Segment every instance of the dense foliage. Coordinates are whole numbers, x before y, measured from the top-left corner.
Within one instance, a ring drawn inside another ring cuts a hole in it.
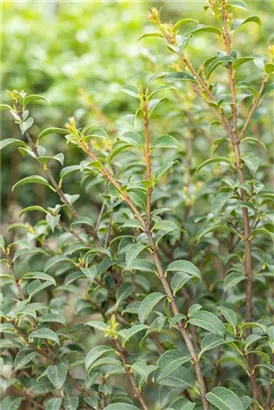
[[[15,409],[197,410],[201,409],[240,410],[251,409],[270,410],[274,407],[273,386],[274,327],[273,322],[273,217],[270,162],[272,142],[270,118],[273,84],[270,79],[274,69],[273,46],[257,41],[261,54],[246,40],[252,30],[260,37],[261,19],[249,14],[243,1],[209,0],[204,10],[206,25],[197,21],[193,13],[173,24],[163,22],[158,8],[150,9],[148,30],[140,36],[138,46],[145,55],[145,59],[131,58],[124,70],[135,74],[133,84],[125,84],[122,72],[91,72],[91,76],[104,78],[104,86],[95,80],[94,101],[89,99],[90,90],[85,89],[85,77],[88,52],[83,27],[85,21],[77,22],[77,38],[84,48],[71,44],[70,27],[66,7],[63,28],[64,39],[74,51],[75,64],[63,67],[71,85],[62,88],[62,78],[54,73],[41,49],[36,60],[29,55],[22,67],[24,75],[11,79],[6,73],[11,90],[5,99],[3,120],[10,132],[1,142],[1,149],[5,149],[4,166],[8,166],[17,146],[16,155],[11,163],[18,172],[18,153],[23,157],[23,178],[15,180],[11,192],[21,192],[18,198],[4,192],[7,210],[16,199],[23,205],[1,239],[2,262],[1,345],[2,351],[1,374],[3,394],[2,409]],[[99,58],[123,56],[122,42],[114,51],[111,42],[97,51]],[[23,91],[22,78],[28,78],[33,63],[38,76],[27,79],[31,93]],[[91,24],[95,37],[104,39],[105,29]],[[118,27],[132,26],[126,7],[125,18],[117,23]],[[111,100],[107,92],[108,81],[117,81]],[[81,89],[79,100],[75,98],[77,90],[72,83],[75,76]],[[62,109],[55,109],[59,104],[69,116],[65,125],[61,117]],[[29,33],[20,40],[34,47]],[[45,48],[52,44],[40,33]],[[124,4],[106,10],[123,10]],[[42,83],[47,92],[38,95]],[[6,64],[13,65],[14,52]],[[203,52],[193,52],[202,43]],[[98,16],[105,9],[98,5]],[[59,47],[53,53],[58,59]]]

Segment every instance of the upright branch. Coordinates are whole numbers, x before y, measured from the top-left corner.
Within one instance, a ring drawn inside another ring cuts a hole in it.
[[[246,322],[252,322],[252,313],[253,309],[252,302],[253,286],[252,263],[252,256],[251,241],[250,237],[251,233],[250,222],[248,212],[248,208],[244,207],[242,209],[243,218],[244,240],[245,251],[244,260],[244,266],[246,278]],[[232,113],[232,120],[230,123],[229,135],[233,148],[235,156],[237,172],[240,184],[242,185],[245,181],[240,149],[240,139],[238,138],[237,115],[237,108],[234,73],[232,62],[228,62],[228,77],[232,101],[231,107]],[[223,23],[222,34],[226,50],[227,56],[231,57],[231,34],[228,27],[228,22],[226,6],[226,0],[222,0],[222,19]],[[247,201],[247,192],[242,188],[241,191],[241,201]]]
[[[149,93],[147,89],[145,94],[142,95],[142,100],[140,106],[143,111],[143,118],[145,137],[145,153],[146,173],[146,177],[149,183],[149,186],[147,192],[147,198],[146,219],[146,229],[150,230],[151,224],[151,205],[152,193],[153,189],[151,183],[152,185],[151,164],[151,152],[149,134],[149,104],[148,97]]]
[[[158,277],[162,285],[170,303],[172,311],[174,316],[180,313],[169,284],[166,278],[162,263],[152,234],[151,227],[149,227],[141,214],[129,196],[123,191],[121,186],[114,176],[102,165],[100,169],[101,174],[114,186],[131,209],[138,220],[141,224],[143,230],[146,235],[156,267]],[[209,405],[206,398],[206,387],[196,352],[192,341],[188,333],[188,331],[183,320],[178,322],[178,328],[187,347],[194,365],[196,376],[199,383],[201,398],[204,410],[209,410]],[[98,158],[89,147],[88,143],[84,140],[84,136],[82,135],[80,130],[76,129],[75,119],[70,119],[68,124],[66,124],[66,128],[71,132],[71,137],[89,156],[92,160],[98,162]],[[147,143],[149,148],[149,134],[147,134]],[[149,175],[151,176],[151,168],[149,164]],[[149,159],[149,163],[150,165],[150,157]]]

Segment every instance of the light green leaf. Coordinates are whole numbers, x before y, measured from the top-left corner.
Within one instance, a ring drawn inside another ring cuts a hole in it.
[[[144,323],[154,307],[166,296],[161,293],[157,292],[154,292],[145,297],[145,298],[141,303],[139,307],[138,312],[139,322]]]
[[[50,185],[46,179],[38,175],[31,175],[33,176],[26,177],[17,182],[12,188],[12,191],[16,188],[23,185],[28,184],[39,184],[44,185],[50,187]]]
[[[44,267],[45,272],[46,272],[50,269],[57,264],[61,263],[62,262],[73,264],[74,262],[66,256],[64,255],[56,255],[48,260]]]
[[[187,81],[196,82],[196,81],[195,77],[190,74],[186,72],[173,72],[175,73],[170,73],[164,76],[165,79],[168,80],[172,80]]]
[[[60,215],[56,215],[56,216],[49,214],[46,215],[46,220],[48,224],[52,231],[53,233],[55,229],[58,224],[60,219]]]
[[[19,217],[20,217],[26,213],[31,211],[35,211],[42,212],[47,214],[48,213],[43,207],[34,205],[32,206],[30,206],[25,208],[19,213]]]
[[[236,0],[238,1],[233,1],[228,4],[227,5],[228,8],[237,8],[247,11],[248,9],[247,4],[244,2],[240,0]]]
[[[118,147],[113,151],[111,153],[108,158],[108,162],[110,163],[118,154],[132,147],[132,145],[130,144],[123,144]]]
[[[198,166],[196,171],[198,172],[204,167],[213,163],[220,163],[224,162],[229,164],[233,169],[234,167],[230,160],[226,157],[213,157],[215,158],[211,158],[205,161],[200,165]]]
[[[216,407],[220,410],[244,410],[243,404],[236,394],[232,391],[231,390],[224,387],[215,387],[208,393],[206,395],[207,400]]]
[[[194,23],[196,24],[200,23],[198,21],[191,18],[183,18],[185,19],[181,19],[173,26],[173,30],[176,31],[183,25],[190,23]]]
[[[68,175],[72,173],[80,170],[80,166],[78,165],[71,165],[73,166],[68,166],[63,168],[60,173],[60,176],[62,180],[66,175]]]
[[[151,32],[149,33],[145,33],[139,37],[138,41],[139,41],[145,38],[149,38],[154,37],[163,38],[162,34],[158,32]]]
[[[189,31],[188,34],[193,34],[203,32],[207,32],[219,35],[220,36],[221,36],[221,32],[220,29],[217,28],[212,26],[208,26],[200,24],[198,27],[193,30]]]
[[[247,156],[247,155],[242,158],[242,159],[248,168],[252,175],[255,175],[259,167],[259,158],[252,155]]]
[[[185,350],[172,349],[172,350],[167,351],[161,355],[156,364],[159,369],[160,370],[156,370],[155,377],[157,382],[173,373],[179,367],[183,364],[191,360],[190,354]]]
[[[15,145],[18,146],[24,146],[26,148],[28,147],[26,143],[25,142],[18,139],[12,138],[6,138],[8,139],[1,140],[0,143],[0,151],[5,148],[9,146]]]
[[[23,106],[25,107],[30,103],[34,101],[41,100],[47,102],[49,104],[51,103],[44,97],[40,95],[30,95],[26,96],[23,100]]]
[[[216,334],[222,336],[224,335],[224,326],[222,322],[217,316],[210,312],[202,310],[200,310],[192,316],[191,317],[188,321],[188,323],[189,323],[202,328],[214,334]]]
[[[39,140],[45,136],[53,134],[61,134],[65,135],[68,134],[68,130],[61,128],[53,127],[51,127],[44,130],[39,134],[38,139]]]
[[[201,278],[201,274],[199,270],[193,263],[186,260],[176,260],[169,264],[166,270],[168,271],[179,272],[183,272],[191,276],[192,276],[196,277],[200,279]]]
[[[251,16],[246,19],[238,19],[234,20],[234,21],[231,28],[233,31],[239,27],[240,27],[250,22],[253,22],[259,25],[259,26],[261,25],[261,21],[259,17],[257,16]]]
[[[154,147],[157,148],[170,148],[179,149],[180,147],[180,145],[176,138],[170,135],[162,135],[157,139]]]
[[[105,323],[101,321],[97,321],[93,320],[94,321],[90,321],[84,324],[90,326],[101,331],[105,331],[108,327]]]
[[[166,233],[170,233],[171,232],[174,237],[178,240],[180,239],[181,234],[180,229],[177,224],[172,221],[168,220],[163,220],[156,222],[154,226],[153,225],[153,230],[162,230],[168,232]]]
[[[34,120],[33,122],[33,118],[29,117],[31,118],[29,118],[25,121],[21,122],[19,125],[22,135],[24,135],[27,130],[32,127]]]
[[[137,87],[131,85],[127,85],[123,87],[122,87],[121,91],[122,91],[127,94],[138,99],[139,99],[139,91]]]
[[[53,385],[55,388],[60,390],[64,384],[67,376],[67,368],[65,364],[64,363],[60,363],[57,365],[51,365],[47,367],[47,375],[50,381]]]
[[[44,339],[51,340],[57,343],[58,344],[60,344],[59,339],[57,334],[50,329],[48,328],[42,328],[34,331],[29,334],[29,338],[39,338]]]
[[[254,57],[248,56],[246,57],[237,58],[235,61],[234,59],[234,61],[232,65],[233,65],[233,69],[235,70],[243,64],[245,64],[247,62],[254,60]]]

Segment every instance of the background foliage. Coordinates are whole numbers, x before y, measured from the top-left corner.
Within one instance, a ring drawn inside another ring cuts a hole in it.
[[[164,23],[175,22],[182,18],[195,19],[208,26],[217,26],[212,12],[203,10],[204,2],[109,2],[53,2],[45,3],[5,2],[3,6],[3,53],[2,102],[13,105],[5,90],[21,90],[47,98],[51,104],[34,100],[23,108],[34,121],[29,132],[35,141],[42,130],[55,126],[64,130],[49,133],[40,140],[46,151],[36,153],[23,129],[11,120],[9,111],[2,111],[2,138],[18,138],[28,142],[31,152],[20,142],[13,142],[2,151],[2,230],[4,234],[2,288],[2,346],[3,408],[89,409],[132,410],[137,408],[185,410],[207,408],[202,402],[193,364],[197,357],[205,382],[209,407],[221,409],[270,409],[273,365],[273,286],[271,182],[272,178],[273,140],[271,129],[272,99],[267,93],[254,114],[245,137],[252,138],[241,144],[245,182],[239,187],[233,147],[224,140],[229,138],[203,100],[196,95],[188,82],[169,79],[163,75],[182,71],[181,62],[166,46],[164,41],[151,37],[137,41],[143,33],[160,31],[147,17],[150,6],[162,7],[161,18]],[[250,23],[236,30],[232,48],[237,48],[238,58],[249,56],[250,61],[237,68],[236,75],[240,130],[256,98],[267,60],[271,63],[273,3],[251,1],[248,13],[240,7],[233,10],[235,20],[258,14],[263,24]],[[194,34],[187,46],[187,53],[194,67],[205,66],[205,76],[211,68],[210,84],[219,101],[217,111],[223,109],[230,120],[231,98],[227,76],[227,60],[216,66],[204,62],[224,48],[222,39],[211,32]],[[153,89],[167,87],[151,98],[164,98],[151,115],[149,129],[150,144],[153,150],[151,165],[157,182],[153,190],[151,227],[144,229],[134,210],[130,211],[123,199],[130,198],[144,218],[151,183],[142,149],[145,135],[146,87]],[[253,230],[252,242],[253,317],[246,316],[246,239],[242,213],[246,208]],[[48,161],[51,174],[57,181],[62,177],[62,190],[68,195],[66,207],[45,181],[21,179],[33,175],[44,175],[40,165]],[[110,154],[113,158],[111,167],[122,187],[119,194],[102,176],[102,163],[107,170]],[[95,125],[89,130],[98,160],[91,166],[85,138],[78,130],[90,124]],[[156,243],[171,295],[163,291],[164,280],[156,264]],[[22,124],[21,111],[24,95],[11,95],[18,103],[14,109]],[[184,328],[194,348],[194,353],[187,349]],[[143,110],[133,123],[133,115],[140,105]],[[50,159],[58,153],[57,161]]]

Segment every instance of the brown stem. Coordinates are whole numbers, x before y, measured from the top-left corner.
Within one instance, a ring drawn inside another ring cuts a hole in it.
[[[252,266],[252,253],[250,237],[251,231],[248,210],[245,206],[242,209],[244,228],[244,241],[245,251],[244,266],[246,278],[246,321],[252,321],[253,306],[252,305],[253,283]],[[234,75],[233,67],[231,61],[228,64],[228,76],[232,100],[232,122],[229,134],[232,144],[235,156],[237,172],[240,184],[245,182],[244,174],[241,160],[240,141],[238,137],[237,120],[237,112],[236,97]],[[228,29],[226,6],[226,1],[223,0],[222,7],[222,15],[224,27],[222,33],[226,49],[227,56],[231,56],[231,36]],[[241,188],[241,201],[247,201],[247,195],[245,190]],[[250,327],[249,333],[251,333],[251,329]]]
[[[149,124],[148,107],[146,104],[144,107],[144,119],[145,141],[145,151],[146,173],[146,177],[149,182],[152,182],[151,173],[151,152],[150,148],[149,131]],[[146,219],[146,229],[150,229],[151,223],[151,203],[152,191],[153,191],[152,187],[149,187],[147,191],[147,198]]]
[[[17,288],[20,299],[20,300],[24,300],[24,294],[21,286],[20,281],[16,276],[14,269],[14,265],[12,259],[9,254],[9,253],[5,251],[3,252],[8,261],[8,265],[10,270],[10,272],[14,280],[15,284]]]
[[[148,410],[148,407],[137,385],[134,377],[127,363],[127,355],[125,350],[121,345],[117,339],[113,338],[112,339],[112,340],[115,345],[123,365],[123,367],[127,375],[132,386],[134,392],[134,396],[138,399],[143,409],[144,410]]]

